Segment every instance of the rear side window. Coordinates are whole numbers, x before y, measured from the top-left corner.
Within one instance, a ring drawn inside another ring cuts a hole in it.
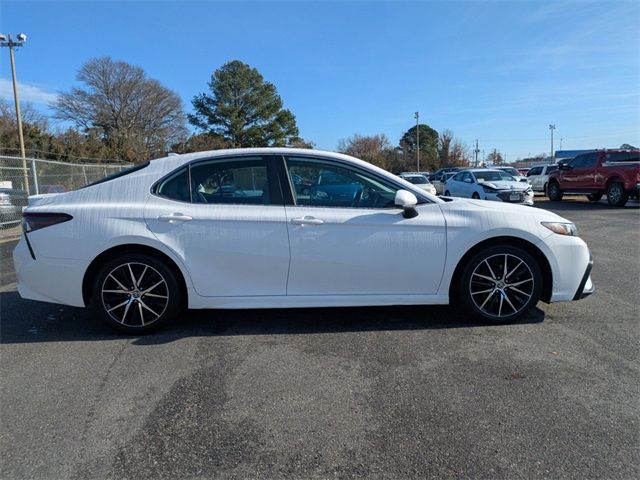
[[[640,161],[640,152],[615,152],[611,153],[606,153],[606,161],[614,163],[619,162],[636,162]]]
[[[546,171],[547,175],[557,170],[558,168],[558,166],[557,165],[553,165],[546,168],[548,169]]]
[[[156,194],[162,197],[178,201],[186,202],[190,202],[188,167],[184,167],[162,181],[156,188]]]
[[[544,167],[534,167],[527,172],[527,176],[533,176],[540,175],[542,172],[542,168]]]
[[[223,204],[247,204],[266,205],[271,203],[267,166],[266,160],[261,157],[252,157],[235,160],[222,160],[202,162],[191,166],[191,194],[193,203]]]

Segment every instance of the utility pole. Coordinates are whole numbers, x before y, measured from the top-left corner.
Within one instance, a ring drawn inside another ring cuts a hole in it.
[[[562,150],[563,137],[562,139],[561,137],[560,142],[559,150]]]
[[[29,192],[29,184],[25,150],[21,116],[17,81],[16,74],[14,52],[14,48],[23,46],[27,37],[24,33],[18,33],[16,42],[13,40],[10,34],[6,36],[4,34],[0,34],[0,47],[9,47],[12,75],[13,89],[17,124],[21,156],[22,160],[23,174],[24,188],[28,196]]]
[[[417,170],[419,173],[420,169],[420,153],[419,132],[419,112],[415,112],[416,126],[416,144],[417,146],[416,150],[417,154]]]
[[[555,162],[554,148],[553,133],[556,127],[555,124],[550,124],[549,127],[551,134],[551,157],[552,163],[556,163]]]
[[[478,165],[478,155],[480,151],[478,147],[478,139],[476,139],[476,143],[474,152],[475,156],[475,161],[474,165],[477,169]]]

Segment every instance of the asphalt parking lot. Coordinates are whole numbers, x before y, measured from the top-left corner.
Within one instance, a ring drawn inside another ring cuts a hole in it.
[[[640,372],[639,351],[640,210],[636,201],[621,209],[576,198],[555,205],[538,198],[537,208],[549,208],[574,221],[596,257],[592,276],[598,292],[581,302],[543,305],[518,324],[499,326],[473,323],[450,307],[408,307],[188,312],[181,321],[150,337],[128,337],[114,333],[84,310],[23,300],[17,296],[9,254],[15,242],[1,243],[0,344],[1,387],[0,396],[0,477],[5,478],[466,478],[638,478],[640,474]]]

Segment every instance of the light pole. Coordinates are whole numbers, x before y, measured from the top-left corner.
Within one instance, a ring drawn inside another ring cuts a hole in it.
[[[553,138],[553,133],[556,127],[555,124],[550,124],[549,127],[551,134],[551,157],[552,163],[556,163],[554,161],[555,156],[554,154],[554,150],[553,143],[554,145]]]
[[[26,41],[27,37],[24,33],[19,33],[17,36],[17,40],[13,40],[10,34],[8,35],[0,34],[0,46],[9,48],[12,73],[12,77],[14,97],[17,124],[21,156],[22,160],[24,187],[25,191],[29,194],[29,184],[23,133],[19,99],[18,87],[17,83],[16,74],[14,54],[14,48],[22,47]]]
[[[419,173],[420,169],[420,153],[419,132],[419,112],[415,112],[416,126],[416,144],[417,146],[416,150],[417,154],[417,170]]]

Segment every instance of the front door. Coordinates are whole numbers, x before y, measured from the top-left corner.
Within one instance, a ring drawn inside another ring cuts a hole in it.
[[[273,159],[262,157],[238,157],[200,161],[182,168],[158,184],[145,209],[145,217],[149,228],[158,239],[174,251],[186,265],[197,294],[201,296],[238,296],[285,295],[289,261],[289,247],[284,204],[278,189],[273,188],[277,181],[269,164]]]
[[[395,192],[400,188],[385,178],[351,165],[338,166],[334,163],[315,158],[290,156],[286,160],[286,169],[290,178],[297,174],[314,187],[307,196],[292,187],[295,205],[285,207],[291,250],[291,258],[287,295],[401,295],[436,294],[440,283],[446,254],[446,234],[444,217],[437,203],[425,203],[417,207],[419,215],[413,218],[404,218],[403,212],[394,205]],[[333,179],[323,185],[323,179]]]

